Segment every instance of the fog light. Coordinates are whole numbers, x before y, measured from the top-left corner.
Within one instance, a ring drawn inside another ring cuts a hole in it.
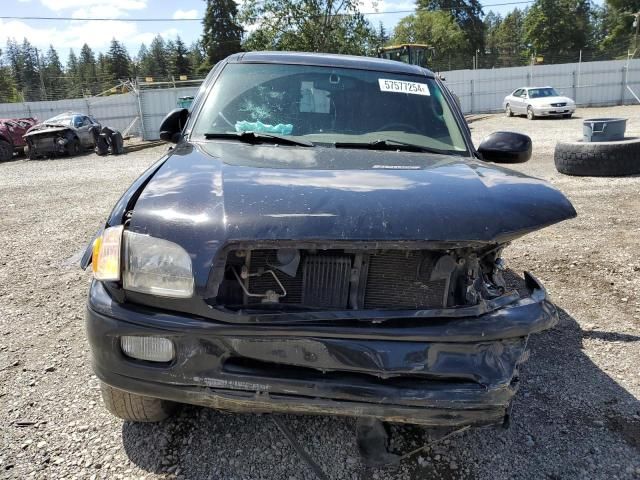
[[[162,337],[142,336],[122,336],[120,340],[121,348],[125,355],[137,359],[158,362],[168,362],[174,359],[174,345],[170,340]]]

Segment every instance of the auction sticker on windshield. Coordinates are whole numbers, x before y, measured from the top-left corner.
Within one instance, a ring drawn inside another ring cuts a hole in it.
[[[427,84],[421,83],[388,79],[379,79],[379,85],[381,91],[412,94],[429,96],[430,92]]]

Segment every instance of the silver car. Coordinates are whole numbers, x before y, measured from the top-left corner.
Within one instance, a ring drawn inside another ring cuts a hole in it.
[[[507,116],[519,115],[524,114],[531,120],[541,116],[561,116],[565,118],[570,118],[575,111],[576,108],[574,99],[559,95],[554,88],[547,86],[545,87],[524,87],[516,90],[506,97],[503,102],[503,107]]]

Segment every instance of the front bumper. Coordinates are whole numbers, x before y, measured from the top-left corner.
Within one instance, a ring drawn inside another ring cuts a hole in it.
[[[538,116],[557,116],[562,115],[573,114],[576,109],[574,105],[568,105],[561,107],[532,107],[535,115]]]
[[[553,326],[557,321],[557,312],[533,277],[527,276],[528,284],[535,285],[530,296],[501,309],[475,318],[439,318],[395,320],[381,323],[349,322],[278,325],[231,324],[114,301],[102,283],[94,281],[91,286],[87,309],[87,332],[92,351],[94,371],[101,380],[114,387],[137,394],[232,411],[348,415],[434,426],[500,423],[517,388],[518,365],[525,360],[528,334]],[[122,353],[119,338],[123,335],[154,335],[172,339],[177,357],[172,362],[159,364],[131,359]],[[468,329],[469,321],[483,327]]]

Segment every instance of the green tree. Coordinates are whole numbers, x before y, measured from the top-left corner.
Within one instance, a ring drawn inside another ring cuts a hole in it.
[[[180,36],[177,36],[170,54],[173,73],[177,75],[192,75],[192,68],[190,58],[190,53]]]
[[[395,27],[391,43],[420,43],[427,44],[434,48],[434,55],[430,62],[430,68],[437,70],[448,70],[457,65],[460,61],[464,60],[463,55],[469,49],[466,37],[460,26],[456,22],[454,17],[448,12],[419,10],[415,13],[401,19]]]
[[[159,79],[166,77],[168,74],[168,66],[166,46],[164,39],[158,34],[152,41],[149,48],[148,54],[143,64],[145,69],[143,72],[146,75],[158,78]]]
[[[205,75],[211,70],[211,66],[208,61],[203,45],[200,41],[195,41],[190,46],[188,55],[190,64],[193,70],[194,74],[201,75]]]
[[[547,63],[557,62],[578,61],[578,50],[590,48],[592,28],[591,21],[591,9],[589,0],[536,0],[529,10],[524,21],[524,39],[526,44],[530,45],[530,53],[543,54]]]
[[[358,0],[345,0],[339,4],[329,0],[244,0],[241,17],[246,24],[259,26],[245,41],[244,46],[246,50],[288,50],[365,55],[374,55],[379,43],[375,29],[369,24],[359,11]]]
[[[502,22],[502,17],[498,14],[496,14],[490,10],[483,20],[485,33],[485,42],[484,62],[487,64],[482,66],[490,67],[495,66],[498,60],[500,49],[500,44],[498,41],[498,31]]]
[[[376,39],[379,47],[381,47],[385,45],[389,42],[390,38],[390,37],[382,21],[380,21],[376,33]]]
[[[135,58],[134,64],[135,76],[148,76],[149,74],[150,63],[149,52],[147,46],[143,43],[142,43]]]
[[[419,9],[424,9],[432,11],[445,11],[450,13],[464,33],[467,41],[466,51],[467,55],[475,55],[478,50],[481,56],[484,51],[484,25],[482,19],[483,12],[481,4],[479,0],[417,0],[417,5]]]
[[[43,79],[47,95],[47,99],[54,100],[65,98],[66,94],[65,81],[63,69],[59,56],[53,45],[50,45],[43,63]]]
[[[0,50],[0,103],[6,103],[19,101],[16,87],[14,79],[13,79],[10,66],[6,64],[3,59],[2,50]]]
[[[82,85],[80,77],[79,68],[79,64],[78,59],[73,49],[70,49],[69,57],[68,58],[66,68],[66,73],[68,90],[68,94],[69,98],[76,98],[82,95]]]
[[[627,50],[635,51],[636,49],[640,49],[640,38],[636,38],[635,32],[636,30],[633,26],[634,17],[629,13],[634,13],[640,11],[640,0],[607,0],[603,9],[595,11],[595,15],[594,22],[596,31],[595,37],[600,39],[598,45],[601,51],[605,52],[612,56],[626,57]],[[640,55],[640,50],[635,55]]]
[[[131,73],[131,60],[125,46],[114,38],[113,38],[106,56],[108,66],[108,70],[114,80],[124,80],[128,79]]]
[[[241,41],[243,33],[243,29],[238,20],[238,13],[237,6],[234,0],[206,0],[206,5],[205,14],[203,20],[203,27],[202,44],[205,50],[210,65],[214,65],[219,61],[234,53],[241,51]]]
[[[99,87],[97,76],[97,66],[95,56],[90,47],[85,43],[81,49],[78,61],[78,75],[81,87],[84,95],[93,95],[98,93]]]
[[[528,53],[524,38],[524,24],[525,12],[516,8],[505,16],[503,20],[497,28],[494,34],[494,39],[499,53],[498,56],[497,66],[503,67],[518,66],[528,63]]]
[[[31,45],[29,41],[25,38],[20,48],[20,59],[22,63],[21,70],[21,80],[23,93],[26,101],[37,101],[43,99],[43,94],[40,73],[40,59],[37,49]]]
[[[21,50],[15,39],[11,38],[7,39],[6,54],[9,70],[14,82],[16,88],[19,92],[23,92],[23,64]]]

